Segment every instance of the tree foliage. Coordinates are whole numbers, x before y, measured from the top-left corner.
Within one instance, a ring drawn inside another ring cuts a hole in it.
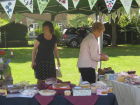
[[[69,24],[71,27],[77,27],[86,26],[90,26],[92,23],[93,21],[94,20],[86,15],[80,14],[76,15],[73,15],[70,17]]]
[[[5,25],[9,23],[9,21],[4,19],[0,18],[0,27]]]

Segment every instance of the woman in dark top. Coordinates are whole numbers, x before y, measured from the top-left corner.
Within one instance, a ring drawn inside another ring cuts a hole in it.
[[[56,41],[56,39],[53,33],[54,33],[54,28],[52,23],[47,21],[43,23],[43,34],[39,35],[36,39],[35,41],[33,50],[32,55],[32,68],[34,69],[35,73],[35,77],[36,77],[38,81],[38,85],[39,87],[44,83],[47,78],[52,78],[52,77],[56,78],[56,72],[55,63],[54,54],[57,59],[57,63],[59,67],[60,65],[59,57]]]

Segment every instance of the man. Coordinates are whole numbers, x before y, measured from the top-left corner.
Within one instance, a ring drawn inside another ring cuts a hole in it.
[[[92,33],[91,33],[86,37],[83,40],[80,47],[80,50],[78,62],[78,67],[82,77],[83,82],[84,81],[88,81],[90,83],[95,83],[96,81],[96,75],[95,71],[97,67],[98,62],[101,61],[106,61],[108,60],[108,56],[105,54],[100,54],[99,52],[99,48],[97,38],[101,36],[105,30],[105,28],[103,24],[99,22],[97,22],[93,24],[92,29]]]

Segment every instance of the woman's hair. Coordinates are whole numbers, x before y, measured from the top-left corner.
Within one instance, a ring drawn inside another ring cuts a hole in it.
[[[103,23],[99,22],[94,22],[96,23],[93,23],[92,27],[92,31],[98,31],[105,30],[105,27]]]
[[[45,21],[42,25],[43,28],[47,26],[48,26],[51,33],[53,34],[54,32],[54,28],[53,24],[49,21]]]

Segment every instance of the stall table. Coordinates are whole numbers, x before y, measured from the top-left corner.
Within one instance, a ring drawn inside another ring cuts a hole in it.
[[[0,96],[0,105],[42,105],[34,98],[36,97],[32,98],[7,98],[3,96]],[[99,96],[98,100],[97,100],[95,105],[118,105],[116,98],[114,94],[110,94],[106,96]],[[69,101],[65,98],[65,97],[61,95],[58,95],[54,97],[54,99],[47,105],[74,105]]]
[[[111,85],[113,86],[114,94],[115,94],[118,101],[118,104],[121,105],[140,105],[140,98],[139,100],[140,96],[140,85],[139,87],[134,85],[124,83],[115,81],[110,81]]]

